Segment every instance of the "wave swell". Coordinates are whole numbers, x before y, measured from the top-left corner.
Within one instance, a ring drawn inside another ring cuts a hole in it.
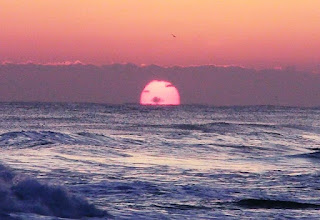
[[[97,134],[83,132],[75,134],[69,134],[57,132],[49,131],[21,131],[17,132],[10,132],[4,133],[0,135],[0,147],[11,147],[13,146],[23,148],[27,148],[31,147],[48,145],[55,144],[64,144],[73,145],[77,144],[82,145],[97,145],[99,146],[108,144],[112,139],[106,136]]]
[[[260,209],[258,208],[269,209],[320,209],[320,205],[316,204],[308,203],[304,203],[292,201],[275,200],[263,199],[243,199],[235,203],[238,205],[245,208]]]

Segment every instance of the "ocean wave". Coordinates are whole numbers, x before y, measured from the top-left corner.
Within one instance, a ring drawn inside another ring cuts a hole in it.
[[[236,130],[248,128],[255,129],[257,128],[261,130],[267,129],[264,131],[271,134],[280,135],[278,132],[274,132],[274,130],[280,129],[283,127],[288,127],[287,125],[283,125],[256,123],[241,123],[233,122],[215,121],[217,122],[204,123],[200,124],[194,123],[176,124],[162,125],[143,125],[146,127],[162,128],[169,129],[167,128],[191,131],[213,132],[226,131],[233,132]]]
[[[246,149],[255,150],[253,149],[265,150],[264,148],[257,146],[250,145],[232,144],[214,144],[214,146],[222,147],[226,148],[224,147],[239,149]]]
[[[154,124],[150,125],[144,125],[144,127],[158,128],[169,129],[175,129],[189,131],[201,131],[207,133],[214,132],[225,131],[229,130],[230,132],[230,127],[233,126],[234,126],[234,124],[225,122],[213,122],[213,123],[193,124],[194,123],[186,124],[180,124],[158,125]],[[136,127],[141,127],[141,125],[140,125]]]
[[[201,205],[184,204],[167,204],[165,205],[152,205],[155,207],[163,209],[168,209],[185,210],[209,210],[213,209],[212,207]]]
[[[182,124],[172,125],[173,129],[174,128],[185,130],[199,130],[205,132],[220,131],[226,129],[224,128],[229,128],[234,125],[233,124],[225,122],[214,122],[214,123],[196,124]]]
[[[83,132],[75,134],[68,134],[59,132],[47,131],[17,131],[11,132],[4,133],[0,135],[0,147],[10,147],[12,146],[22,148],[26,148],[40,146],[50,145],[54,144],[83,145],[96,145],[100,146],[109,144],[112,139],[106,136],[98,134]]]
[[[103,182],[95,186],[99,188],[99,190],[104,189],[108,189],[106,193],[109,194],[123,194],[121,193],[127,194],[144,195],[144,196],[148,194],[155,195],[160,195],[165,193],[155,184],[151,183],[147,181],[142,181],[122,182],[107,182],[103,181]]]
[[[0,217],[2,217],[10,219],[10,213],[15,213],[19,212],[28,213],[33,213],[41,215],[68,218],[97,217],[109,216],[109,214],[105,211],[97,209],[94,205],[90,204],[85,200],[70,194],[67,190],[60,186],[54,186],[41,183],[37,180],[16,174],[6,167],[0,164]]]
[[[240,206],[244,208],[259,209],[263,208],[264,209],[320,209],[320,205],[319,204],[307,203],[291,201],[280,200],[262,199],[243,199],[236,202],[236,205]]]
[[[300,154],[291,156],[293,157],[306,158],[309,159],[307,158],[312,159],[320,159],[320,151],[316,151],[315,152]]]

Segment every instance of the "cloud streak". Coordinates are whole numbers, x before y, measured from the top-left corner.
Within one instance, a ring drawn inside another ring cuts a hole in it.
[[[86,65],[86,64],[78,60],[72,61],[68,61],[52,62],[40,63],[32,61],[18,62],[18,63],[6,60],[1,62],[2,65],[34,65],[51,66],[60,66],[77,65]]]

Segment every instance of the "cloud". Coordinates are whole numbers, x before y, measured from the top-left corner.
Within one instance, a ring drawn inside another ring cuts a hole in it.
[[[320,106],[320,75],[316,72],[301,72],[293,67],[259,70],[235,66],[223,66],[209,65],[184,67],[180,66],[164,67],[152,65],[142,67],[132,64],[115,64],[98,66],[86,64],[76,61],[72,62],[37,64],[31,63],[21,64],[7,63],[0,65],[0,101],[26,101],[49,102],[88,102],[118,104],[125,103],[139,103],[140,95],[147,83],[153,80],[163,80],[171,82],[180,92],[182,104],[204,104],[220,106],[229,105],[274,105],[297,106]]]
[[[32,61],[28,61],[16,63],[11,61],[6,60],[1,62],[2,65],[34,65],[51,66],[60,66],[77,65],[84,65],[86,64],[78,60],[72,61],[67,61],[53,62],[39,63]]]

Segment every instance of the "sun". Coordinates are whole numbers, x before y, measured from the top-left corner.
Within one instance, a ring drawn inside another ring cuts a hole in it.
[[[140,100],[140,104],[143,105],[180,105],[180,97],[179,93],[177,89],[172,83],[167,81],[153,80],[147,84],[141,93]]]

